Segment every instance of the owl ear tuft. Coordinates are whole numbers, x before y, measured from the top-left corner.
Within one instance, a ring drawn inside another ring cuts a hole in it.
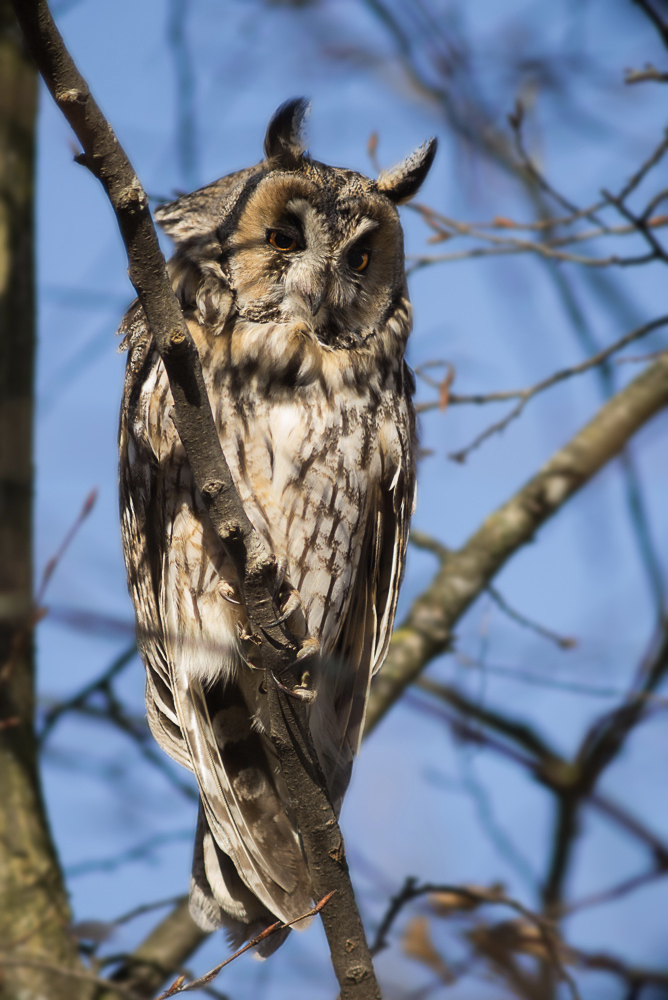
[[[280,106],[270,120],[265,138],[264,149],[267,157],[275,166],[290,170],[295,169],[300,165],[305,149],[303,134],[304,125],[310,109],[310,103],[305,97],[291,99]]]
[[[403,203],[411,199],[417,192],[425,179],[434,159],[437,147],[437,138],[431,138],[400,163],[386,171],[382,171],[378,179],[377,186],[380,191],[397,204]]]

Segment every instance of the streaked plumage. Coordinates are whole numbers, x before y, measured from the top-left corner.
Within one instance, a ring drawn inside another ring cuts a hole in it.
[[[315,637],[321,653],[307,662],[317,696],[310,709],[311,730],[336,809],[340,808],[361,734],[370,680],[386,655],[403,567],[415,482],[413,382],[403,356],[412,318],[405,283],[402,234],[395,203],[413,196],[431,166],[434,141],[377,181],[313,161],[303,151],[299,135],[306,104],[295,100],[281,107],[270,123],[265,142],[266,160],[160,208],[155,217],[177,245],[169,270],[199,353],[222,448],[249,518],[279,563],[278,594],[293,633]],[[207,930],[224,925],[240,941],[278,918],[288,921],[306,910],[312,901],[309,879],[266,725],[266,709],[256,648],[248,637],[235,574],[206,515],[171,417],[172,400],[166,375],[146,327],[141,307],[135,302],[120,327],[129,353],[120,428],[122,530],[129,585],[137,616],[139,642],[147,673],[146,699],[149,725],[163,749],[197,776],[201,798],[191,889],[192,916]],[[268,952],[281,941],[275,936],[267,940]]]

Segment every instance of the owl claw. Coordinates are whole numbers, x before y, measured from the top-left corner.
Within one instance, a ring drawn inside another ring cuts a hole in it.
[[[301,598],[297,590],[293,589],[288,596],[282,607],[282,614],[274,623],[274,625],[278,625],[282,624],[296,611],[301,609],[302,605]]]
[[[289,688],[281,683],[281,682],[274,674],[274,679],[276,686],[288,696],[296,699],[308,704],[312,703],[316,697],[316,691],[302,684],[298,685],[294,688]]]
[[[276,598],[284,582],[288,566],[286,558],[279,558],[276,560],[274,584],[275,589],[273,593]]]
[[[320,650],[320,646],[318,641],[314,638],[310,637],[304,640],[297,654],[297,660],[301,661],[308,658],[319,654]]]

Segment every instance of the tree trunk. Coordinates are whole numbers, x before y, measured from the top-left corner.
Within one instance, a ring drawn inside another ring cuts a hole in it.
[[[77,1000],[90,994],[90,985],[74,982],[64,970],[80,967],[76,945],[69,932],[70,915],[66,893],[48,827],[41,792],[34,735],[34,680],[32,627],[33,379],[35,343],[33,216],[37,74],[26,54],[8,0],[0,0],[0,951],[12,959],[4,967],[0,955],[0,993],[4,1000]],[[47,961],[63,968],[63,973],[14,964],[23,957],[28,961]]]

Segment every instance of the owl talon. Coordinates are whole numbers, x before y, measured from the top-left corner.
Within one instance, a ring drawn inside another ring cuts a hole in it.
[[[310,637],[304,640],[297,654],[297,660],[301,661],[308,658],[319,654],[320,650],[320,646],[318,641],[314,638]]]
[[[312,689],[298,685],[294,688],[289,688],[281,683],[274,675],[274,680],[277,687],[289,697],[299,700],[307,704],[311,704],[316,699],[316,692]]]
[[[298,592],[293,589],[288,596],[286,601],[282,606],[282,615],[272,624],[276,625],[280,625],[286,622],[289,617],[296,611],[300,610],[302,606],[301,598]]]

